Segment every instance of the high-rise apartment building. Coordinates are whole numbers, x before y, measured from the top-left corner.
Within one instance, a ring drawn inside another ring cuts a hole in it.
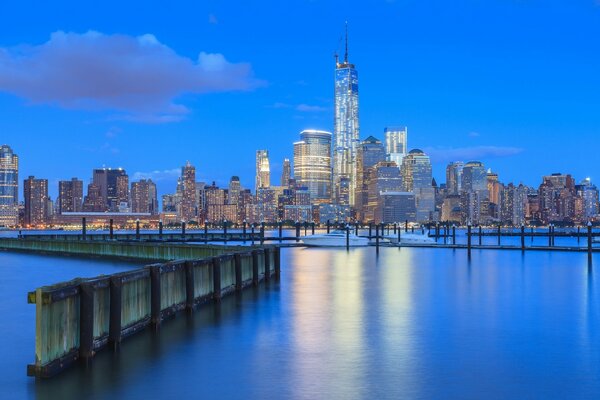
[[[340,63],[336,54],[336,61],[334,93],[335,92],[333,146],[333,181],[334,201],[340,204],[354,206],[357,181],[357,173],[356,154],[359,143],[359,135],[360,131],[359,120],[358,73],[354,65],[348,61],[348,38],[346,29],[346,43],[344,59]]]
[[[433,220],[433,214],[435,211],[435,190],[432,185],[432,168],[430,158],[421,149],[415,149],[410,151],[404,159],[401,170],[403,182],[404,191],[414,193],[415,197],[417,212],[417,221],[422,222]]]
[[[188,161],[185,166],[182,167],[181,181],[181,199],[180,214],[179,216],[183,221],[188,222],[196,219],[196,168]]]
[[[261,188],[268,188],[271,186],[270,181],[270,166],[268,150],[256,150],[256,165],[255,188],[256,191]]]
[[[157,198],[156,200],[157,192],[155,183],[150,180],[143,179],[139,181],[131,183],[131,211],[135,213],[144,213],[157,214]]]
[[[65,181],[59,181],[59,187],[58,212],[61,214],[65,212],[81,212],[83,208],[83,181],[73,177],[71,180]]]
[[[98,187],[105,206],[105,211],[118,211],[121,202],[128,202],[128,178],[125,170],[121,168],[114,169],[112,168],[102,168],[93,170],[92,183]]]
[[[13,227],[18,225],[19,221],[18,188],[18,180],[19,160],[17,156],[7,144],[0,146],[0,226],[5,227]]]
[[[28,179],[24,180],[24,200],[25,204],[24,213],[24,224],[30,226],[35,226],[44,224],[47,222],[48,212],[48,179],[37,179],[31,175]]]
[[[331,139],[332,135],[330,132],[315,130],[305,130],[300,133],[300,141],[294,143],[294,177],[297,186],[306,187],[310,193],[312,202],[316,204],[330,201],[332,195],[331,180],[332,176],[331,165]]]

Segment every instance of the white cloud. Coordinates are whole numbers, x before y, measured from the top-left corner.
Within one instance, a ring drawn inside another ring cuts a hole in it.
[[[145,34],[137,37],[119,34],[109,35],[93,31],[81,34],[58,31],[52,34],[48,42],[40,45],[28,45],[15,48],[0,48],[0,91],[11,93],[28,100],[34,104],[50,104],[70,109],[107,110],[118,112],[118,118],[146,122],[170,122],[182,119],[189,111],[184,105],[174,102],[179,96],[188,93],[202,93],[245,90],[250,90],[263,85],[262,81],[255,79],[249,63],[230,63],[223,54],[200,52],[197,61],[178,55],[174,50],[163,44],[153,34]]]
[[[177,179],[181,174],[181,168],[172,168],[174,169],[162,170],[158,170],[147,172],[134,172],[132,176],[133,180],[147,179],[151,179],[156,182],[163,181],[171,181]]]

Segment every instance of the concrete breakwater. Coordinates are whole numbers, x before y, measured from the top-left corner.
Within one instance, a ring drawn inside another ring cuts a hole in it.
[[[163,321],[181,311],[192,312],[198,305],[211,301],[219,301],[221,297],[280,276],[280,249],[271,245],[260,248],[247,248],[243,250],[200,259],[185,260],[154,264],[132,271],[88,279],[76,279],[38,288],[28,294],[28,302],[36,306],[35,362],[27,367],[27,375],[41,378],[51,377],[77,362],[89,363],[97,352],[105,348],[118,349],[123,339],[148,327],[158,330]],[[153,257],[162,253],[150,253]]]

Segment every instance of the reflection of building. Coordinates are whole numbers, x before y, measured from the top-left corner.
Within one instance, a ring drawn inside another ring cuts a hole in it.
[[[386,127],[384,130],[387,160],[395,162],[399,166],[401,166],[403,159],[407,153],[407,127]]]
[[[270,188],[270,167],[268,151],[266,150],[256,150],[256,180],[255,189],[257,193],[259,188]]]
[[[58,211],[59,213],[68,212],[81,212],[83,205],[83,181],[73,177],[70,181],[59,181],[59,188]]]
[[[294,176],[297,186],[302,186],[307,187],[312,199],[313,203],[329,202],[331,198],[331,133],[323,131],[311,130],[303,130],[300,135],[301,140],[294,144]]]
[[[339,62],[336,55],[335,85],[334,90],[335,94],[333,146],[333,180],[334,200],[341,204],[354,206],[354,199],[356,188],[357,169],[356,160],[356,153],[359,141],[359,130],[358,73],[353,64],[348,61],[348,44],[346,36],[346,50],[343,62]],[[348,183],[341,184],[344,177]],[[343,188],[346,192],[344,194],[340,192]]]
[[[25,204],[24,213],[24,224],[32,226],[44,224],[48,221],[48,179],[37,179],[31,176],[24,181],[24,200]]]

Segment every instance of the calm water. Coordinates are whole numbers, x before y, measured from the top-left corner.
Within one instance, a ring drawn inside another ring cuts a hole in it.
[[[382,248],[377,259],[374,247],[350,250],[282,249],[282,281],[224,299],[220,306],[203,307],[189,319],[183,315],[164,324],[158,336],[148,331],[124,341],[121,354],[99,353],[91,369],[74,368],[50,381],[37,382],[25,376],[26,366],[34,357],[34,306],[26,304],[26,292],[38,286],[78,276],[89,276],[131,268],[132,264],[103,262],[92,260],[0,253],[0,310],[2,318],[0,349],[0,398],[66,398],[223,398],[359,399],[368,398],[421,399],[600,399],[600,257],[595,255],[596,275],[588,271],[586,254],[506,251],[474,251],[470,264],[464,251],[441,249],[412,249]]]

